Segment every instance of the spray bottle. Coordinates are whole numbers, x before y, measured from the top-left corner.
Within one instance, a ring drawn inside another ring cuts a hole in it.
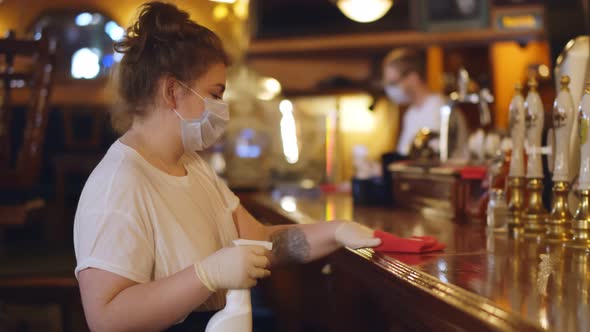
[[[212,317],[209,321],[206,328],[206,332],[252,332],[252,311],[250,289],[236,289],[227,291],[226,298],[226,306]],[[234,245],[256,245],[265,247],[268,250],[272,250],[272,243],[265,241],[256,241],[243,239],[233,240]]]

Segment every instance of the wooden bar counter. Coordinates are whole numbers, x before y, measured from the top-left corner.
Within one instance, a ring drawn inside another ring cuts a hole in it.
[[[276,201],[268,194],[254,194],[242,198],[242,203],[262,222],[275,224],[320,222],[324,220],[343,219],[354,220],[375,229],[385,230],[404,237],[415,235],[432,235],[448,245],[445,252],[421,255],[409,254],[380,254],[367,249],[353,251],[345,248],[322,260],[305,265],[276,270],[270,279],[262,283],[263,292],[277,312],[280,331],[561,331],[590,331],[590,253],[524,240],[509,239],[505,232],[486,233],[483,225],[454,223],[449,220],[427,218],[415,212],[392,208],[354,206],[351,195],[343,194],[332,194],[314,198],[300,198]]]

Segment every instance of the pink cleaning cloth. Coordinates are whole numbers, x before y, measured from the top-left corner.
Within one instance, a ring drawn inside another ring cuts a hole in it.
[[[446,245],[437,241],[437,239],[431,236],[413,236],[409,238],[404,238],[398,237],[390,233],[378,230],[375,230],[374,236],[381,239],[382,242],[380,246],[373,248],[377,252],[388,252],[411,253],[423,253],[441,251],[445,249]]]

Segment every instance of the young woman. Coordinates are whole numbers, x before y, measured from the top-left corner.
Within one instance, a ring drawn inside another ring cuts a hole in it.
[[[249,288],[255,285],[257,279],[269,276],[269,265],[290,262],[307,262],[326,255],[343,246],[354,248],[377,246],[381,240],[373,238],[372,231],[353,222],[336,221],[311,225],[263,226],[241,206],[238,199],[195,152],[209,147],[221,136],[229,119],[228,106],[222,101],[228,58],[217,35],[189,19],[189,15],[170,4],[151,2],[142,6],[137,20],[128,30],[125,38],[114,47],[124,55],[118,69],[117,88],[125,108],[113,114],[114,124],[125,132],[111,147],[86,182],[76,213],[74,231],[77,266],[76,271],[87,321],[93,331],[141,331],[182,330],[183,325],[192,332],[202,330],[213,313],[224,307],[224,290]],[[253,246],[232,247],[231,241],[238,238],[273,241],[272,253]]]

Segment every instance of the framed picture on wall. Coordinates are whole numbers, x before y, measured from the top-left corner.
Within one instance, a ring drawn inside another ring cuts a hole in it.
[[[426,31],[455,31],[467,29],[483,29],[489,27],[489,0],[412,0],[412,14],[416,28]]]
[[[532,31],[534,30],[539,31],[543,31],[545,26],[545,13],[543,5],[532,5],[530,6],[504,7],[494,7],[491,13],[491,19],[493,28],[497,30],[510,31],[520,31],[525,30]]]

